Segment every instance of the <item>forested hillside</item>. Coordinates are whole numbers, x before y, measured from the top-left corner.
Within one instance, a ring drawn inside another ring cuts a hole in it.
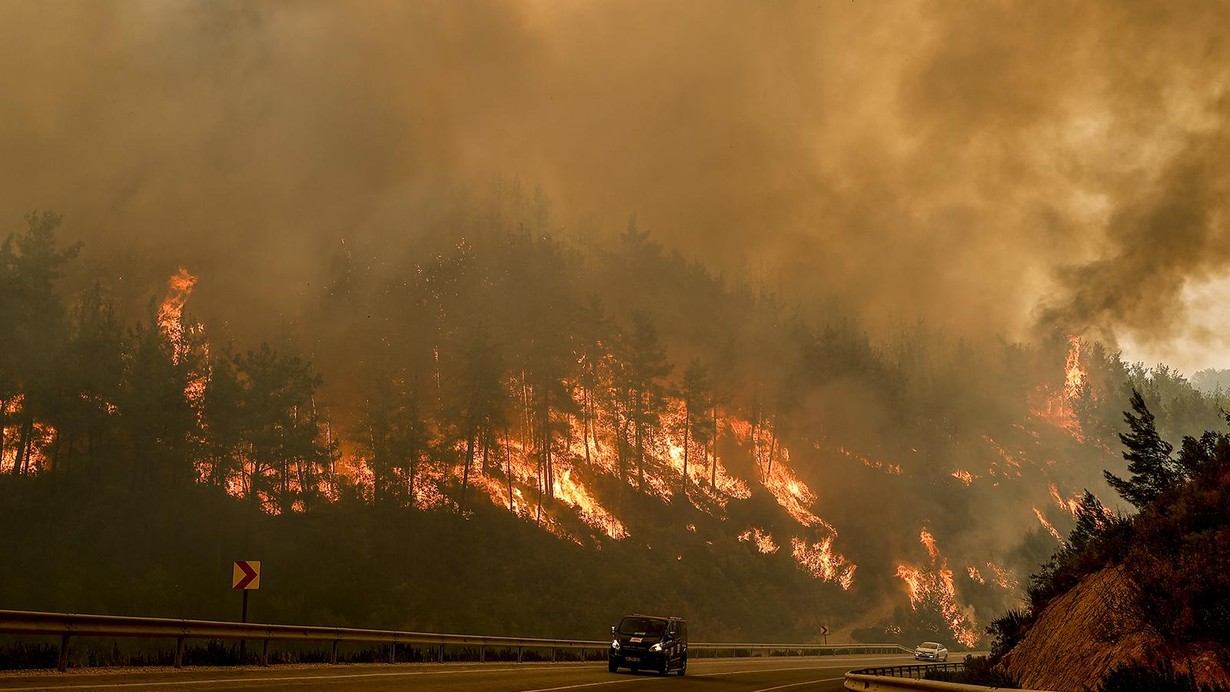
[[[1168,434],[1206,429],[1221,403],[1167,369],[1126,365],[1100,345],[1059,333],[1034,344],[950,337],[920,321],[874,336],[826,296],[780,297],[765,280],[722,276],[660,244],[635,222],[613,235],[555,226],[542,197],[515,193],[457,209],[408,236],[350,234],[332,251],[330,275],[297,290],[303,312],[270,320],[266,334],[232,327],[228,311],[252,324],[251,306],[211,297],[206,317],[194,313],[194,294],[208,292],[210,274],[183,261],[140,290],[103,271],[88,246],[61,242],[62,220],[51,212],[32,215],[0,248],[0,321],[9,326],[0,358],[0,547],[9,561],[0,608],[227,618],[238,614],[227,580],[232,559],[262,559],[265,572],[252,617],[272,621],[590,637],[624,611],[667,611],[691,618],[698,638],[815,639],[822,624],[874,641],[935,636],[974,646],[991,616],[1018,598],[1020,578],[1050,554],[1072,523],[1082,488],[1100,490],[1129,388],[1142,388]]]

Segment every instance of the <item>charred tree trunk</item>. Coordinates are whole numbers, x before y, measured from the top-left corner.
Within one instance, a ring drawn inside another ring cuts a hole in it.
[[[615,415],[618,422],[618,427],[616,439],[616,447],[617,463],[620,477],[621,485],[626,485],[628,481],[627,454],[627,443],[630,419],[629,412],[626,410],[621,413],[617,410]]]
[[[515,504],[513,490],[513,479],[511,447],[512,447],[508,431],[505,432],[506,444],[505,458],[506,464],[506,479],[509,498],[509,503],[510,512],[515,515]]]
[[[0,463],[3,460],[7,442],[6,435],[8,416],[8,400],[4,399],[0,399]],[[0,467],[1,472],[3,467]]]
[[[540,416],[540,428],[541,454],[545,475],[544,481],[547,505],[551,505],[554,498],[554,473],[552,453],[552,447],[553,437],[550,420],[550,412],[549,389],[543,386]]]
[[[770,447],[766,464],[766,479],[770,478],[775,457],[778,453],[778,439],[775,426],[774,427]]]
[[[714,396],[715,400],[712,411],[712,417],[714,426],[713,430],[712,449],[712,459],[710,463],[710,475],[711,487],[716,489],[716,468],[718,461],[718,456],[717,452],[718,448],[719,432],[720,432],[716,399],[716,391]]]
[[[475,454],[475,439],[478,431],[471,430],[467,437],[466,455],[463,470],[462,488],[458,505],[458,513],[464,515],[466,507],[466,500],[470,470]]]
[[[644,425],[643,420],[646,406],[643,400],[644,398],[642,392],[638,391],[636,397],[636,406],[634,423],[635,445],[637,457],[638,490],[644,492]]]
[[[484,476],[490,474],[490,452],[492,441],[491,437],[490,424],[484,426],[483,438],[481,471]]]
[[[582,403],[583,421],[583,432],[586,462],[587,466],[592,464],[590,443],[593,423],[593,398],[592,391],[588,388],[584,390]]]
[[[690,404],[685,401],[684,435],[683,448],[683,465],[681,491],[686,499],[688,474],[689,452],[689,444],[691,425],[691,419]]]
[[[33,423],[32,417],[27,414],[22,416],[21,425],[18,437],[13,470],[13,475],[25,475],[28,469],[30,453],[30,448],[32,443]]]
[[[416,490],[416,481],[419,459],[419,452],[416,447],[410,450],[409,461],[407,465],[407,488],[408,496],[407,500],[408,506],[411,510],[417,509]]]

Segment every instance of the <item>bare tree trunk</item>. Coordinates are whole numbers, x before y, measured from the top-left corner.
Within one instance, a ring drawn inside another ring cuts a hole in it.
[[[491,448],[491,435],[490,426],[484,426],[482,456],[482,463],[481,467],[483,475],[488,475],[490,471],[489,453]]]
[[[32,417],[26,414],[23,418],[19,434],[14,464],[13,475],[23,475],[27,473],[29,464],[30,448],[32,443],[33,421]]]
[[[416,489],[416,481],[419,458],[419,452],[416,447],[415,449],[410,450],[410,455],[407,474],[408,476],[407,482],[408,488],[408,500],[409,506],[412,510],[417,508]]]
[[[766,479],[770,476],[775,456],[778,452],[778,439],[776,433],[776,429],[774,428],[769,452],[766,464]]]
[[[689,444],[691,423],[690,412],[690,403],[685,401],[684,439],[683,446],[683,468],[681,490],[686,499],[688,473],[689,451]]]
[[[590,442],[593,422],[592,395],[592,391],[587,388],[584,391],[582,407],[583,413],[583,430],[586,464],[592,465]]]
[[[644,410],[646,406],[643,402],[643,395],[639,390],[636,396],[637,408],[635,412],[636,418],[634,422],[635,444],[637,455],[638,490],[644,491],[644,463],[643,426]]]
[[[550,404],[547,392],[550,390],[543,386],[540,420],[542,460],[544,464],[546,497],[548,505],[553,504],[554,494],[554,473],[552,453],[552,434],[550,422]]]
[[[714,425],[712,445],[712,460],[710,465],[711,483],[711,487],[716,488],[716,468],[718,461],[718,455],[717,453],[720,427],[719,429],[719,424],[716,400],[716,391],[714,397],[715,401],[713,407],[713,421]]]
[[[513,476],[511,464],[511,440],[509,439],[508,430],[505,434],[506,442],[506,479],[511,513],[515,514],[515,504],[513,490]]]
[[[471,430],[467,437],[467,441],[466,456],[463,471],[463,481],[460,499],[458,505],[458,513],[464,515],[466,507],[466,498],[471,465],[474,459],[475,447],[475,439],[477,431]]]
[[[8,400],[4,399],[0,399],[0,461],[3,461],[6,444],[6,436],[5,432],[7,428],[8,406]]]

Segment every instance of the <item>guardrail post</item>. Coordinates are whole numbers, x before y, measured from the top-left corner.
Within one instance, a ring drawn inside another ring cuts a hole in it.
[[[551,652],[551,661],[554,662],[557,660],[557,651],[558,651],[556,647],[552,647]]]
[[[522,662],[523,658],[523,647],[518,646],[517,651],[517,660],[518,662]]]
[[[391,665],[396,663],[396,641],[390,643],[389,658],[389,662]]]
[[[444,652],[445,646],[443,642],[439,645],[437,662],[442,663],[444,662]]]
[[[268,666],[268,655],[269,645],[270,639],[264,639],[263,641],[261,659],[261,666],[266,667]]]
[[[182,636],[177,638],[174,662],[174,668],[182,668],[184,645],[185,640]]]
[[[57,669],[60,672],[66,672],[68,662],[69,650],[69,643],[70,635],[66,633],[62,635],[59,654],[58,658]]]
[[[479,662],[485,662],[485,645],[480,645],[479,652]]]
[[[334,640],[332,643],[330,659],[330,665],[337,665],[337,659],[338,641]]]

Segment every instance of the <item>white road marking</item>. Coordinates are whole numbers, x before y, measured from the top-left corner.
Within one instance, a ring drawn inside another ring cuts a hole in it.
[[[786,684],[768,688],[763,688],[752,692],[771,692],[775,690],[779,690],[806,685],[844,680],[844,676],[836,678],[831,678]]]
[[[620,684],[634,682],[644,682],[647,680],[661,681],[665,678],[628,677],[627,679],[613,680],[585,683],[581,683],[570,685],[546,688],[537,688],[524,690],[520,692],[550,692],[560,690],[575,689],[579,688]]]

